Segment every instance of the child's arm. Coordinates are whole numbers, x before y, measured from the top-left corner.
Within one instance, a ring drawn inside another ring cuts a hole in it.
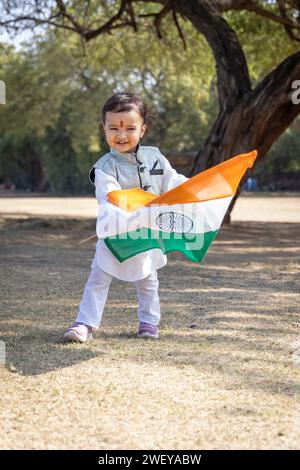
[[[180,174],[174,169],[172,167],[166,157],[163,156],[164,168],[164,174],[162,184],[162,193],[164,193],[175,187],[188,180],[189,178],[185,177],[184,175]]]
[[[106,197],[109,192],[116,190],[121,190],[122,188],[114,177],[110,175],[99,169],[95,169],[95,183],[94,181],[95,188],[95,192],[96,198],[100,206],[101,202],[106,201]]]

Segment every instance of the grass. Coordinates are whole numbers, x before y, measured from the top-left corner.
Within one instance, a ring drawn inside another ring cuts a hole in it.
[[[203,263],[199,265],[187,261],[180,254],[170,253],[168,265],[159,271],[162,317],[159,341],[137,340],[136,298],[134,285],[113,280],[101,328],[92,341],[84,345],[63,342],[62,334],[74,319],[94,253],[94,241],[78,246],[77,242],[89,236],[94,229],[94,220],[12,219],[2,219],[1,281],[2,289],[1,338],[6,344],[6,364],[0,367],[0,396],[2,432],[0,438],[0,448],[5,449],[246,449],[299,449],[300,392],[299,365],[293,345],[299,340],[299,224],[234,222],[230,227],[224,227]]]

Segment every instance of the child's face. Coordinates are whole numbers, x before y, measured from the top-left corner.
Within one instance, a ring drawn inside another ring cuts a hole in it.
[[[117,113],[113,112],[107,112],[105,116],[105,123],[103,127],[108,145],[113,148],[121,152],[127,152],[135,148],[144,134],[146,129],[146,124],[143,123],[143,119],[137,110],[132,109],[130,112],[121,112]]]

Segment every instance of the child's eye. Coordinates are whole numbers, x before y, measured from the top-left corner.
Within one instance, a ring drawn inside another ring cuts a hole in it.
[[[128,128],[128,130],[136,130],[136,128]],[[110,128],[110,130],[119,130],[116,128]]]

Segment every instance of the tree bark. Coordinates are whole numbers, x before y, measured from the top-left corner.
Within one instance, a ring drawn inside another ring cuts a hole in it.
[[[233,105],[221,111],[205,143],[201,153],[195,161],[192,174],[198,173],[235,155],[257,149],[259,154],[256,162],[264,156],[271,146],[293,121],[300,112],[300,104],[293,104],[291,97],[293,81],[300,77],[300,52],[297,52],[283,61],[280,65],[261,81],[254,90],[247,93]]]
[[[293,104],[291,96],[293,81],[300,77],[300,51],[284,60],[279,66],[260,82],[254,90],[248,93],[231,108],[227,109],[220,113],[205,143],[204,147],[195,160],[191,175],[196,174],[233,156],[256,149],[258,150],[258,157],[256,163],[264,156],[272,145],[284,131],[293,121],[300,112],[300,104]],[[246,178],[247,173],[242,180],[225,216],[224,223],[230,223],[230,216]]]
[[[182,1],[177,1],[175,7],[181,14],[189,19],[195,27],[204,35],[212,50],[216,61],[219,99],[219,114],[207,139],[202,150],[198,153],[192,169],[191,176],[240,153],[244,153],[254,149],[258,149],[258,158],[256,162],[264,156],[271,146],[293,121],[300,112],[300,105],[293,104],[291,97],[293,81],[300,77],[300,52],[289,57],[259,83],[256,88],[252,91],[246,59],[236,34],[223,18],[219,14],[215,7],[218,2],[208,2],[204,0],[192,0],[188,2]],[[240,193],[242,185],[247,175],[245,175],[229,208],[225,217],[225,223],[230,223],[230,214]]]
[[[217,79],[218,83],[219,102],[220,114],[245,95],[251,89],[251,85],[248,70],[246,59],[237,36],[235,32],[225,20],[218,13],[213,3],[206,0],[192,0],[188,1],[180,0],[173,3],[173,8],[179,13],[191,21],[193,25],[206,39],[213,52],[216,62]]]
[[[33,188],[34,191],[39,192],[45,192],[47,189],[48,185],[48,181],[47,179],[40,160],[37,158],[35,158],[32,163]]]

